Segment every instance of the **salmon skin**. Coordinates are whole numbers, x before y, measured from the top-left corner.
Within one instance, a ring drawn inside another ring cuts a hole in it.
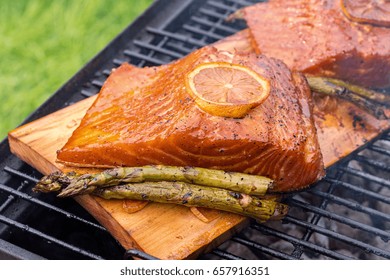
[[[140,166],[150,164],[157,164],[181,166],[195,166],[263,175],[274,179],[276,183],[273,191],[282,192],[301,189],[322,178],[324,174],[324,167],[312,115],[312,103],[310,90],[306,81],[302,75],[296,72],[291,72],[283,62],[262,55],[248,54],[234,54],[218,50],[211,46],[206,46],[173,63],[157,67],[138,68],[124,63],[108,77],[97,98],[65,145],[57,154],[57,160],[67,165],[89,167]],[[263,103],[253,109],[244,117],[240,119],[215,116],[202,111],[186,91],[184,80],[186,74],[199,65],[211,61],[216,62],[221,61],[247,66],[270,81],[271,87],[270,95]]]
[[[259,3],[239,10],[236,15],[244,19],[249,27],[253,46],[257,53],[262,53],[270,57],[281,59],[292,69],[315,75],[333,77],[364,86],[382,88],[390,86],[390,28],[388,27],[355,22],[350,20],[343,12],[340,0],[292,0],[288,1],[272,0],[265,3]]]

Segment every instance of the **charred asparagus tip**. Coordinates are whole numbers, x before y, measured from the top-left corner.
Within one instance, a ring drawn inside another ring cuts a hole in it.
[[[32,190],[35,192],[44,192],[42,193],[56,192],[60,191],[62,187],[58,182],[38,182],[33,188]]]
[[[282,203],[278,203],[275,208],[275,210],[273,214],[270,218],[270,220],[279,220],[286,216],[289,210],[289,209],[288,205]]]
[[[45,176],[41,178],[39,182],[34,186],[33,191],[36,192],[42,192],[46,193],[51,192],[57,192],[68,186],[73,178],[77,175],[73,172],[69,173],[65,173],[58,171]]]

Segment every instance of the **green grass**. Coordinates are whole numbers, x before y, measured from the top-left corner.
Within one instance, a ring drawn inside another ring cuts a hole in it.
[[[0,49],[0,140],[6,136],[7,132],[17,126],[97,53],[151,4],[153,0],[139,0],[135,1],[123,0],[112,1],[108,0],[58,0],[54,1],[48,0],[14,0],[12,1],[2,1],[0,11],[0,34],[1,38]]]

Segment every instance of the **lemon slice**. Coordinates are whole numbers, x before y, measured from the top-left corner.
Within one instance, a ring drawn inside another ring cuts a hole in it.
[[[390,27],[390,1],[386,0],[341,0],[341,6],[342,10],[346,17],[353,21],[363,23],[367,23],[380,26]]]
[[[210,114],[217,116],[237,118],[242,118],[253,108],[259,105],[268,97],[270,90],[270,84],[268,80],[249,68],[245,66],[223,62],[211,62],[201,64],[186,75],[186,88],[188,92],[192,97],[200,108]]]

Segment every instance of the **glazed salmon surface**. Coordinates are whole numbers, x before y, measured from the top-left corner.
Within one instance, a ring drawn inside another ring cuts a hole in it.
[[[276,180],[275,191],[287,191],[303,188],[324,176],[324,169],[312,115],[312,104],[310,92],[306,81],[300,74],[291,72],[281,61],[263,56],[232,54],[209,46],[196,51],[186,57],[168,65],[156,67],[139,68],[124,63],[109,76],[96,100],[64,147],[57,153],[58,161],[68,165],[104,167],[123,166],[140,166],[150,164],[158,164],[182,166],[194,166],[264,175]],[[185,75],[198,65],[209,61],[223,61],[247,66],[271,82],[271,93],[262,104],[252,109],[243,119],[214,116],[201,110],[187,92],[184,81]]]
[[[352,21],[343,13],[340,0],[294,0],[288,1],[272,0],[266,3],[260,3],[240,10],[240,17],[244,18],[249,28],[253,46],[257,53],[262,53],[270,57],[281,59],[292,69],[315,75],[334,77],[364,86],[383,87],[390,86],[390,27],[360,23]]]

